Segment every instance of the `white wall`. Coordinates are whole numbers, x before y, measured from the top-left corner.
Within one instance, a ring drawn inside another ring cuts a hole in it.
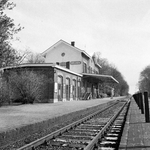
[[[96,67],[92,58],[88,59],[89,58],[84,57],[84,54],[82,57],[81,51],[70,45],[66,45],[68,44],[61,42],[63,43],[60,43],[54,47],[52,49],[51,47],[49,51],[46,55],[45,62],[48,63],[65,62],[69,61],[71,62],[75,61],[79,61],[82,63],[74,65],[70,64],[70,70],[75,72],[78,73],[82,73],[83,71],[83,62],[87,64],[87,68],[92,67],[92,69],[98,71],[99,73],[97,66]],[[64,57],[63,55],[62,57],[62,53],[65,53]],[[87,73],[89,73],[89,69],[88,68]],[[92,73],[94,73],[93,71]]]
[[[74,48],[74,47],[66,45],[67,44],[61,43],[58,45],[56,46],[58,47],[55,47],[47,53],[45,60],[46,63],[58,62],[77,61],[81,61],[81,64],[77,65],[70,65],[70,70],[71,70],[77,73],[82,73],[82,61],[81,52],[75,49]],[[64,57],[60,54],[65,53]]]

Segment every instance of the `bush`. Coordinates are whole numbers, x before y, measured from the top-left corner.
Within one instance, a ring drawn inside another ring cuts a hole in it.
[[[0,106],[4,103],[10,102],[9,99],[10,101],[9,96],[9,90],[8,85],[6,81],[7,80],[1,79],[0,82]]]
[[[10,93],[11,100],[12,98],[14,102],[20,102],[24,104],[29,103],[37,102],[41,102],[44,94],[44,88],[46,88],[46,84],[48,83],[48,80],[46,76],[41,74],[34,73],[33,71],[29,71],[25,70],[20,72],[19,73],[14,71],[8,76],[9,89],[11,94]]]

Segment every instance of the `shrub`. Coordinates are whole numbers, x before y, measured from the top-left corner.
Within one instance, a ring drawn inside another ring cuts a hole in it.
[[[10,102],[9,99],[10,101],[9,96],[9,90],[8,85],[6,81],[7,80],[1,79],[0,80],[0,106],[4,103]]]
[[[47,82],[48,84],[48,80],[46,76],[41,74],[38,74],[32,71],[29,71],[25,70],[20,72],[19,73],[14,71],[12,72],[11,73],[8,78],[9,88],[11,95],[11,99],[13,99],[13,101],[17,101],[22,103],[24,104],[26,103],[41,102],[44,94],[44,90],[46,87]]]

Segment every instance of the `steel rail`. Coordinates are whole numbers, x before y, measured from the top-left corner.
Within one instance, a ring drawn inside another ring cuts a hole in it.
[[[105,132],[108,128],[108,127],[112,125],[112,124],[119,115],[123,109],[129,102],[129,99],[120,109],[118,112],[119,113],[114,114],[114,117],[113,115],[111,119],[110,117],[110,120],[108,122],[102,129],[93,139],[84,149],[85,150],[92,150],[96,145],[101,137],[103,136]]]
[[[74,127],[90,119],[98,114],[103,112],[112,107],[115,105],[117,105],[119,102],[117,99],[116,102],[112,104],[106,108],[103,109],[99,111],[92,113],[92,114],[85,117],[66,126],[62,128],[47,135],[28,144],[25,145],[17,149],[18,150],[33,150],[38,146],[57,136]]]

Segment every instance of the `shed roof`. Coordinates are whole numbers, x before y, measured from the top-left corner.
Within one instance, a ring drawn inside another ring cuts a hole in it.
[[[96,74],[82,73],[84,79],[85,78],[94,78],[102,80],[101,81],[113,83],[119,83],[113,76],[107,75]]]
[[[82,77],[82,75],[72,71],[66,68],[60,66],[54,63],[38,63],[40,64],[36,63],[32,64],[34,63],[30,64],[32,63],[23,63],[25,64],[21,64],[16,66],[8,66],[10,67],[1,68],[1,71],[8,69],[18,68],[33,67],[52,67],[57,69],[62,70],[69,73]]]

